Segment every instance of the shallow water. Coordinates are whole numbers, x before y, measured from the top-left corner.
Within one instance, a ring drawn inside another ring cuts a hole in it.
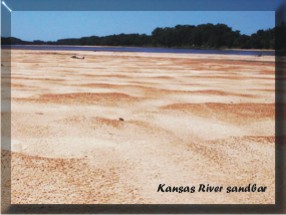
[[[274,56],[276,52],[272,51],[268,51],[246,50],[218,50],[196,49],[186,49],[164,48],[153,48],[131,47],[101,47],[79,46],[69,46],[47,45],[43,45],[39,46],[31,45],[12,45],[11,48],[13,49],[36,50],[43,50],[66,51],[101,51],[122,52],[126,52],[161,53],[168,53],[191,54],[214,54],[235,55],[239,55],[262,56]],[[3,45],[2,48],[6,49],[11,47],[9,46]]]

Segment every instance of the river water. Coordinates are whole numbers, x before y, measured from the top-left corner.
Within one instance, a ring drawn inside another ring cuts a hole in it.
[[[2,45],[2,49],[9,49],[11,46],[11,49],[34,50],[43,50],[66,51],[94,51],[101,52],[99,51],[118,52],[130,52],[153,53],[168,53],[191,54],[212,54],[235,55],[240,55],[261,56],[274,56],[276,51],[270,51],[248,50],[218,50],[210,49],[212,50],[204,49],[187,49],[165,48],[160,48],[126,47],[103,47],[81,46],[71,46],[49,45],[11,45],[13,46]]]

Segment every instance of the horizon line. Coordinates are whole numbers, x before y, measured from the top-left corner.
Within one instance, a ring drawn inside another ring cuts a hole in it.
[[[117,33],[99,36],[100,35],[85,35],[78,37],[71,37],[59,38],[55,40],[51,40],[35,39],[28,39],[30,40],[23,39],[20,37],[11,35],[11,36],[6,37],[1,35],[1,38],[14,38],[19,39],[25,42],[41,41],[44,42],[56,42],[60,40],[71,39],[78,39],[92,37],[104,37],[120,35],[129,35],[136,34],[141,35],[152,36],[152,32],[157,28],[174,28],[177,26],[193,26],[197,27],[202,25],[206,25],[210,24],[215,26],[218,25],[225,25],[230,28],[234,32],[238,31],[241,35],[251,36],[261,30],[265,31],[266,30],[270,30],[276,27],[278,27],[277,26],[265,28],[263,29],[258,29],[256,30],[252,33],[247,34],[241,33],[241,30],[237,30],[230,26],[226,24],[222,23],[218,23],[214,24],[209,22],[209,23],[200,24],[196,25],[188,24],[178,24],[174,26],[170,26],[158,27],[154,28],[149,34],[147,33],[127,33],[121,32],[123,33]]]

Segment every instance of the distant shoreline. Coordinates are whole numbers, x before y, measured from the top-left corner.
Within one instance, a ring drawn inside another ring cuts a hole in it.
[[[249,51],[268,52],[273,52],[276,50],[274,49],[248,49],[230,48],[219,49],[207,48],[183,48],[169,47],[171,48],[163,47],[148,47],[130,46],[101,46],[83,45],[33,45],[35,44],[27,45],[18,44],[14,44],[12,45],[1,45],[1,47],[9,46],[13,47],[18,46],[23,46],[46,47],[77,47],[81,48],[85,47],[96,48],[129,48],[148,49],[167,49],[172,50],[170,49],[183,50],[204,50],[223,51]]]
[[[134,47],[112,46],[81,46],[59,45],[13,45],[9,46],[5,45],[2,48],[18,50],[49,51],[82,51],[105,52],[119,52],[142,53],[161,53],[184,54],[208,54],[215,55],[213,54],[228,55],[235,55],[256,56],[260,57],[263,56],[275,56],[275,51],[267,50],[257,50],[235,49],[193,49],[171,48],[162,48],[158,47],[154,48],[148,47]]]

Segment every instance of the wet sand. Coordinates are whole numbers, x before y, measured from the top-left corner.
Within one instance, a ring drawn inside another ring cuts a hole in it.
[[[50,51],[38,51],[12,50],[12,204],[19,204],[194,204],[273,204],[275,200],[275,149],[274,145],[275,121],[275,100],[274,57],[173,54]],[[163,193],[157,192],[159,183],[174,186],[198,186],[204,184],[225,187],[221,193]],[[266,193],[225,193],[227,186],[248,186],[250,183],[268,187]],[[73,55],[84,56],[86,59],[73,59]]]

